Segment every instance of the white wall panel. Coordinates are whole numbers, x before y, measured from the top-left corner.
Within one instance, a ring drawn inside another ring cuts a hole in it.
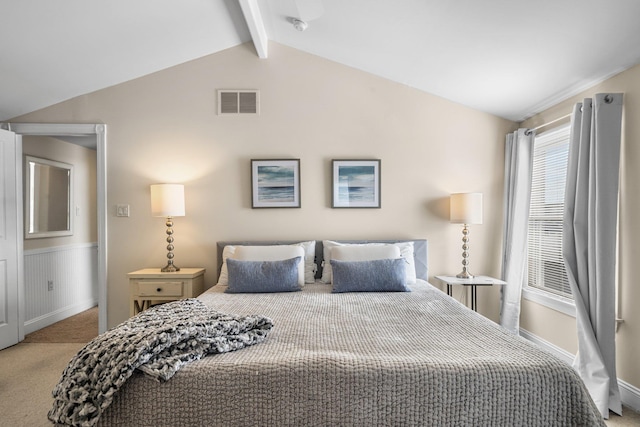
[[[25,333],[27,334],[87,309],[97,304],[97,244],[81,244],[79,245],[56,247],[25,251]],[[49,291],[49,282],[52,282],[52,289]]]

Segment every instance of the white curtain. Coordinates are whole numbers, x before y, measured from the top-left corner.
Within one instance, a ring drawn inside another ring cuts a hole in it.
[[[502,279],[508,284],[502,287],[500,321],[502,326],[517,335],[519,331],[520,305],[522,289],[526,279],[527,251],[527,236],[532,174],[534,131],[520,129],[515,132],[506,136],[505,151],[504,219],[502,265]]]
[[[574,364],[604,418],[608,418],[610,409],[618,414],[622,412],[615,365],[615,289],[618,193],[622,108],[623,94],[597,94],[594,99],[587,99],[576,105],[572,114],[563,224],[563,255],[569,281],[576,305],[578,340],[578,352]]]

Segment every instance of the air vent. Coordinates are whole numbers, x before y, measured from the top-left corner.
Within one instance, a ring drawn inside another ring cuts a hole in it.
[[[259,114],[259,91],[255,90],[218,90],[218,115]]]

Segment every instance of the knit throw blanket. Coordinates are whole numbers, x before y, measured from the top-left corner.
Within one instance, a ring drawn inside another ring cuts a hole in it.
[[[196,299],[186,299],[157,306],[143,312],[95,338],[76,354],[65,369],[59,382],[53,390],[54,404],[47,417],[54,423],[75,426],[91,426],[96,424],[101,414],[111,403],[116,392],[133,373],[136,368],[161,382],[168,380],[184,365],[210,354],[229,352],[262,342],[273,325],[271,320],[262,316],[235,316],[216,312]]]

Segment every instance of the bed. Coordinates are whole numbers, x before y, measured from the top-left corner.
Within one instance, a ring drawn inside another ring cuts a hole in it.
[[[427,244],[426,240],[412,240],[416,281],[407,292],[354,292],[332,293],[332,285],[321,282],[325,248],[322,241],[315,242],[313,283],[306,283],[301,292],[257,293],[227,293],[225,284],[217,284],[198,298],[206,304],[227,313],[266,315],[273,320],[274,328],[263,343],[230,353],[209,356],[185,366],[168,382],[160,383],[136,372],[118,392],[112,403],[102,415],[98,425],[173,426],[551,426],[605,426],[579,377],[570,366],[525,340],[512,335],[494,323],[469,309],[428,283]],[[221,242],[218,246],[218,266],[223,266],[223,248],[246,245],[289,245],[294,242]],[[375,243],[388,245],[407,241],[355,241],[339,243]]]

